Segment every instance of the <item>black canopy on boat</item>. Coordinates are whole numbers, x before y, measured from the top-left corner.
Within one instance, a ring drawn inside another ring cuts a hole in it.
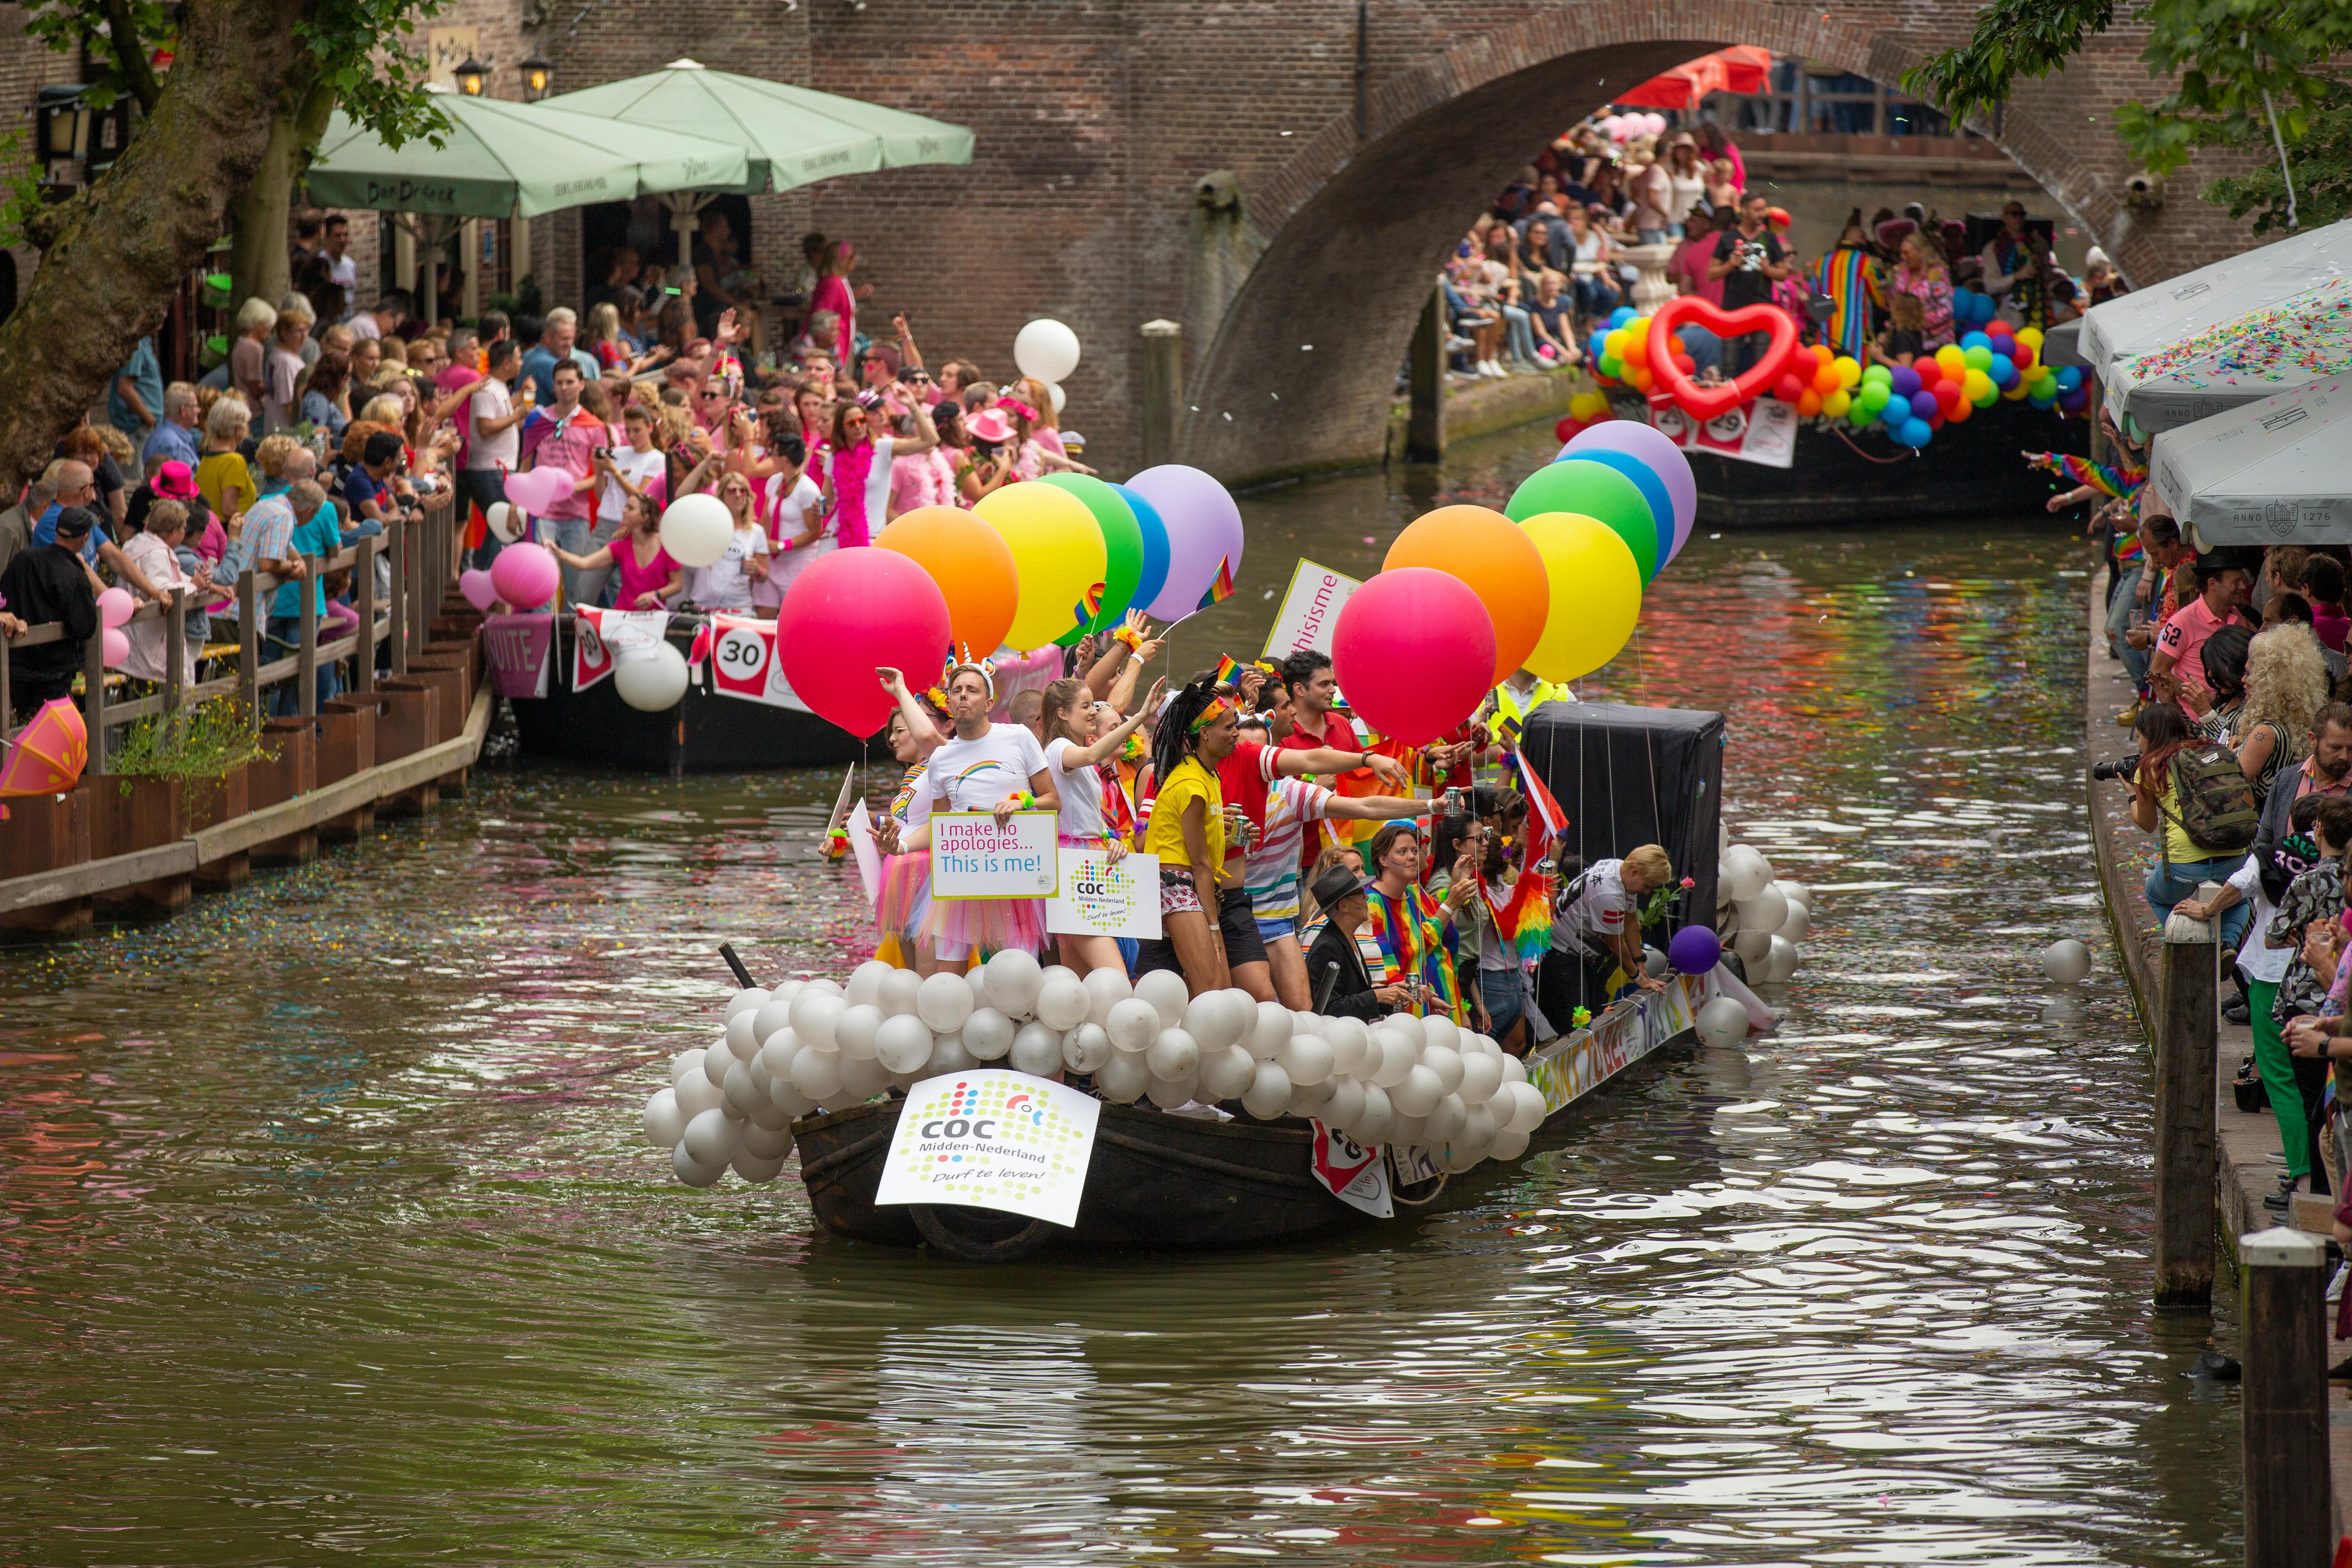
[[[1666,849],[1678,873],[1696,882],[1673,922],[1714,925],[1725,724],[1721,712],[1574,701],[1542,703],[1528,715],[1522,731],[1522,753],[1559,802],[1569,823],[1561,855],[1564,868],[1570,853],[1587,865],[1654,841]]]

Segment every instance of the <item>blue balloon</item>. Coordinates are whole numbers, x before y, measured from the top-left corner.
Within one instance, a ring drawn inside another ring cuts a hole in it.
[[[1165,522],[1150,500],[1126,485],[1115,483],[1110,486],[1129,505],[1136,516],[1143,543],[1142,573],[1136,591],[1129,602],[1139,608],[1151,603],[1164,587],[1171,554]]]
[[[1608,320],[1610,330],[1621,329],[1635,318],[1637,312],[1632,307],[1622,305],[1612,311]]]
[[[1896,439],[1903,445],[1916,449],[1923,447],[1930,441],[1933,434],[1932,427],[1923,419],[1916,417],[1906,421],[1896,435]]]
[[[1922,384],[1917,372],[1910,366],[1898,364],[1890,369],[1892,396],[1906,400],[1921,390]]]
[[[2056,374],[2056,383],[2061,393],[2073,392],[2082,384],[2082,372],[2080,367],[2069,366],[2059,370]]]
[[[1963,335],[1959,342],[1959,346],[1964,350],[1981,347],[1990,351],[1992,346],[1990,337],[1983,332],[1972,331]]]
[[[1925,420],[1938,411],[1937,401],[1933,394],[1922,390],[1910,395],[1908,404],[1911,414],[1920,420]]]
[[[1879,412],[1878,418],[1892,431],[1895,431],[1915,416],[1907,400],[1898,397],[1890,396]]]
[[[1595,461],[1617,469],[1635,483],[1651,510],[1659,541],[1658,562],[1663,565],[1675,551],[1675,513],[1672,499],[1662,479],[1647,464],[1625,452],[1595,447],[1563,451],[1559,461],[1573,458]]]
[[[1953,314],[1957,321],[1973,321],[1974,304],[1977,296],[1974,290],[1965,286],[1953,289]]]
[[[2013,361],[1995,355],[1986,373],[1995,385],[2005,389],[2015,383],[2019,374]]]
[[[1992,321],[1998,310],[1997,303],[1990,294],[1977,293],[1974,297],[1974,320],[1979,323],[1988,323]]]

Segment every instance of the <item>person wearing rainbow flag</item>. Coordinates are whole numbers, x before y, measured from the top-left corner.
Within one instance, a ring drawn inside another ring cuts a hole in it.
[[[1377,984],[1404,986],[1404,996],[1395,1009],[1420,1016],[1442,1016],[1463,1026],[1471,1023],[1462,997],[1457,971],[1460,940],[1455,912],[1479,895],[1475,876],[1457,876],[1443,899],[1433,896],[1422,884],[1423,848],[1416,824],[1392,821],[1380,828],[1370,839],[1366,857],[1374,879],[1365,891],[1369,917],[1365,930],[1381,955],[1380,972],[1372,976]]]

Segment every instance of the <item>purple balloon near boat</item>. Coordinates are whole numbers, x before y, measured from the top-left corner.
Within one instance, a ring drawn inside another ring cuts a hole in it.
[[[1599,449],[1621,452],[1646,464],[1664,486],[1673,506],[1673,541],[1665,559],[1669,560],[1685,545],[1695,526],[1696,496],[1695,477],[1685,451],[1652,426],[1633,420],[1609,418],[1586,429],[1567,443],[1559,456],[1563,458]]]
[[[1159,514],[1167,538],[1167,570],[1159,593],[1144,611],[1155,620],[1173,623],[1231,594],[1241,574],[1244,530],[1236,502],[1222,484],[1202,470],[1181,465],[1160,465],[1133,475],[1126,487],[1140,494]]]
[[[1676,972],[1685,974],[1705,974],[1712,972],[1721,961],[1721,943],[1713,930],[1701,926],[1687,926],[1675,933],[1669,943],[1667,951],[1668,962]]]

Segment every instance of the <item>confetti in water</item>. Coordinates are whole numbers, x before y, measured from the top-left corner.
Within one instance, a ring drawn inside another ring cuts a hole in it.
[[[1378,542],[1376,537],[1368,535],[1363,537],[1363,542],[1369,545]]]

